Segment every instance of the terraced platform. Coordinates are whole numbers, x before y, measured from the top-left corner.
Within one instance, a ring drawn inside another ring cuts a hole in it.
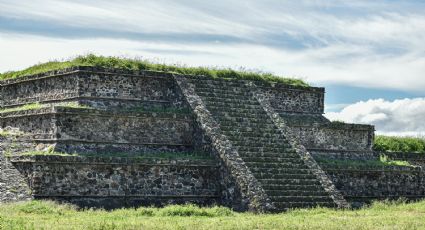
[[[150,71],[132,71],[79,66],[0,82],[0,202],[33,199],[53,199],[77,204],[81,206],[112,208],[145,205],[161,205],[181,203],[194,203],[202,205],[224,205],[240,211],[267,212],[284,211],[293,208],[305,208],[319,206],[346,208],[352,203],[367,197],[395,197],[409,196],[421,197],[424,193],[423,170],[400,169],[375,173],[352,170],[348,173],[317,162],[314,158],[353,159],[358,155],[377,158],[372,149],[374,134],[373,126],[329,122],[324,116],[324,88],[287,85],[280,82],[217,78]],[[385,190],[382,185],[391,180],[391,186]],[[368,181],[363,181],[364,175],[370,176]],[[400,179],[401,184],[393,183]]]

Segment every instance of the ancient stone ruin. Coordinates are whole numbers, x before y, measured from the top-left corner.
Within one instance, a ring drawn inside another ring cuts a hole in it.
[[[419,199],[425,195],[424,173],[420,167],[349,165],[328,162],[369,162],[377,159],[380,154],[373,151],[374,126],[331,122],[324,117],[324,88],[298,87],[272,82],[229,79],[218,79],[202,76],[187,76],[164,72],[142,71],[128,71],[90,67],[75,67],[67,69],[2,81],[0,87],[0,129],[0,202],[34,199],[49,199],[68,202],[81,206],[109,208],[190,203],[205,205],[224,205],[240,211],[282,211],[290,208],[322,206],[333,207],[357,206],[375,199],[398,198]],[[402,159],[420,165],[422,161],[415,154],[388,154],[392,159]]]

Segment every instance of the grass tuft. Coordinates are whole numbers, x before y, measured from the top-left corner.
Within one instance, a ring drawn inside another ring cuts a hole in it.
[[[160,216],[201,216],[212,217],[227,216],[231,216],[233,213],[229,208],[221,207],[206,208],[193,205],[187,205],[183,206],[179,205],[171,205],[157,210],[157,215]]]
[[[76,209],[74,206],[66,204],[59,204],[55,202],[51,201],[45,201],[33,200],[33,201],[17,203],[13,208],[14,209],[19,212],[27,214],[51,215],[63,215],[65,212],[70,211],[75,211]]]
[[[106,68],[115,68],[133,71],[142,70],[162,71],[188,75],[204,75],[213,78],[222,78],[237,79],[254,80],[270,82],[276,82],[303,87],[310,87],[307,83],[299,79],[282,77],[269,73],[249,71],[245,69],[241,69],[237,71],[229,68],[225,69],[216,67],[191,67],[183,65],[171,65],[154,63],[144,59],[98,56],[90,53],[89,55],[79,56],[75,58],[63,61],[53,61],[41,64],[35,65],[24,70],[8,72],[0,74],[0,80],[12,79],[28,75],[32,75],[49,71],[62,69],[77,66],[90,66]]]

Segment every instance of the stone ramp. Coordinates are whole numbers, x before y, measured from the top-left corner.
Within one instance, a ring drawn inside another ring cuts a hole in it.
[[[197,78],[193,81],[188,77],[189,82],[194,85],[195,92],[202,100],[214,119],[219,124],[222,134],[226,136],[237,150],[239,155],[254,176],[260,183],[265,192],[277,210],[286,210],[292,208],[301,208],[318,206],[337,207],[329,193],[322,186],[317,177],[304,162],[301,157],[292,147],[284,135],[282,135],[260,103],[254,96],[251,87],[246,86],[243,81],[234,81]]]

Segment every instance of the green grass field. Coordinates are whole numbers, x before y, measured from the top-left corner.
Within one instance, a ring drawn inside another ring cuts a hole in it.
[[[0,205],[0,229],[198,229],[319,229],[412,229],[425,229],[425,201],[409,204],[402,202],[383,202],[375,203],[369,207],[357,210],[337,210],[322,208],[295,210],[279,214],[266,214],[236,213],[226,208],[221,207],[205,208],[200,208],[193,206],[169,206],[161,209],[157,208],[122,209],[113,211],[95,210],[78,211],[71,206],[57,204],[50,202],[33,201],[28,202]]]

